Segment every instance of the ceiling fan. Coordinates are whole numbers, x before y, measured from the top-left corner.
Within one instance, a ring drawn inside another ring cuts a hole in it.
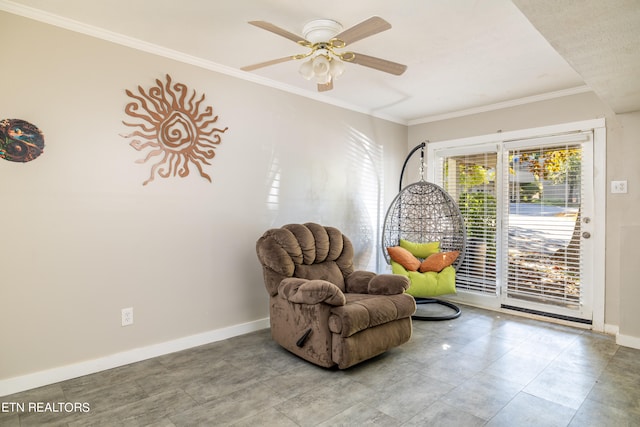
[[[408,66],[383,59],[349,51],[340,51],[348,45],[360,40],[391,28],[390,24],[382,18],[374,16],[342,32],[342,25],[335,21],[327,19],[318,19],[310,22],[304,26],[303,31],[304,37],[292,33],[268,22],[262,21],[249,21],[250,24],[291,40],[300,45],[310,49],[307,53],[288,56],[242,67],[245,72],[293,60],[309,59],[301,64],[300,73],[308,80],[315,79],[317,83],[317,89],[321,92],[333,89],[333,79],[339,76],[344,71],[344,62],[348,62],[396,75],[402,75]]]

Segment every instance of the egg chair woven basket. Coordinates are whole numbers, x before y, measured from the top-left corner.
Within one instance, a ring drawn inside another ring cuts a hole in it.
[[[387,263],[392,263],[386,248],[400,245],[401,239],[417,243],[440,242],[440,252],[459,251],[459,256],[452,265],[456,271],[464,260],[466,245],[466,232],[464,219],[456,202],[443,188],[436,184],[425,181],[422,177],[419,181],[402,188],[402,176],[407,162],[413,153],[419,149],[424,149],[425,142],[413,149],[405,161],[401,175],[400,182],[401,189],[388,208],[383,225],[382,236],[382,249]],[[454,313],[441,316],[427,316],[413,315],[416,320],[448,320],[460,316],[460,309],[450,302],[424,296],[415,299],[418,304],[437,303],[450,308]]]
[[[435,184],[424,181],[419,181],[404,188],[395,198],[388,209],[383,226],[382,241],[383,248],[399,245],[400,239],[419,243],[440,242],[440,252],[457,251],[461,252],[453,265],[456,270],[463,261],[466,244],[466,234],[464,220],[457,205],[450,195],[441,187]],[[385,260],[390,263],[389,253],[384,249]]]

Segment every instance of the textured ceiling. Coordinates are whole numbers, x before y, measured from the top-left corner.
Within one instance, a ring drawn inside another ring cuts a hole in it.
[[[550,43],[579,73],[587,85],[617,113],[622,113],[640,110],[640,0],[616,0],[612,1],[592,0],[546,0],[514,0],[515,4],[524,12],[530,21]]]
[[[412,124],[594,89],[612,108],[627,111],[639,109],[638,79],[631,84],[628,77],[638,69],[638,1],[587,1],[595,7],[582,7],[585,1],[547,0],[526,1],[522,0],[397,0],[325,0],[321,2],[304,0],[180,0],[0,0],[0,10],[6,11],[177,59],[184,59],[197,65],[402,123]],[[348,28],[376,14],[391,23],[391,29],[354,43],[349,50],[406,64],[409,68],[402,76],[396,76],[348,63],[345,73],[335,81],[334,90],[318,94],[314,84],[303,79],[298,73],[299,61],[290,61],[251,72],[240,71],[242,66],[304,52],[304,48],[282,37],[247,24],[250,20],[265,20],[300,36],[305,23],[318,18],[332,18]],[[609,5],[621,3],[620,10],[611,11]]]

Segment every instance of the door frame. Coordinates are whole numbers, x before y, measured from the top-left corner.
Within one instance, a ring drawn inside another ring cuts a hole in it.
[[[496,133],[434,142],[427,141],[426,177],[429,182],[438,182],[435,175],[438,168],[434,163],[440,151],[493,143],[501,143],[512,140],[536,138],[561,134],[570,132],[587,131],[593,131],[593,185],[594,201],[592,233],[593,247],[593,315],[591,329],[604,333],[605,286],[606,198],[607,194],[606,177],[606,130],[604,118],[590,120],[580,121],[547,126]],[[501,297],[495,298],[462,291],[450,299],[499,310]],[[502,283],[498,283],[498,289]]]

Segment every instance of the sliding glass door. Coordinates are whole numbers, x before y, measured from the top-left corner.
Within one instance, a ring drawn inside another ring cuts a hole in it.
[[[430,165],[434,170],[433,179],[455,198],[464,217],[467,230],[467,249],[465,259],[457,275],[457,287],[463,297],[475,294],[494,299],[494,305],[587,323],[592,320],[593,290],[592,276],[593,256],[591,233],[593,217],[593,134],[589,131],[534,138],[494,141],[466,146],[461,145],[433,150]]]
[[[502,253],[504,263],[502,302],[507,307],[522,308],[565,316],[581,321],[591,320],[592,314],[592,284],[590,271],[592,249],[589,229],[592,218],[593,196],[592,185],[592,136],[590,132],[543,138],[509,142],[504,145],[503,158],[503,222],[502,237],[506,250]]]

